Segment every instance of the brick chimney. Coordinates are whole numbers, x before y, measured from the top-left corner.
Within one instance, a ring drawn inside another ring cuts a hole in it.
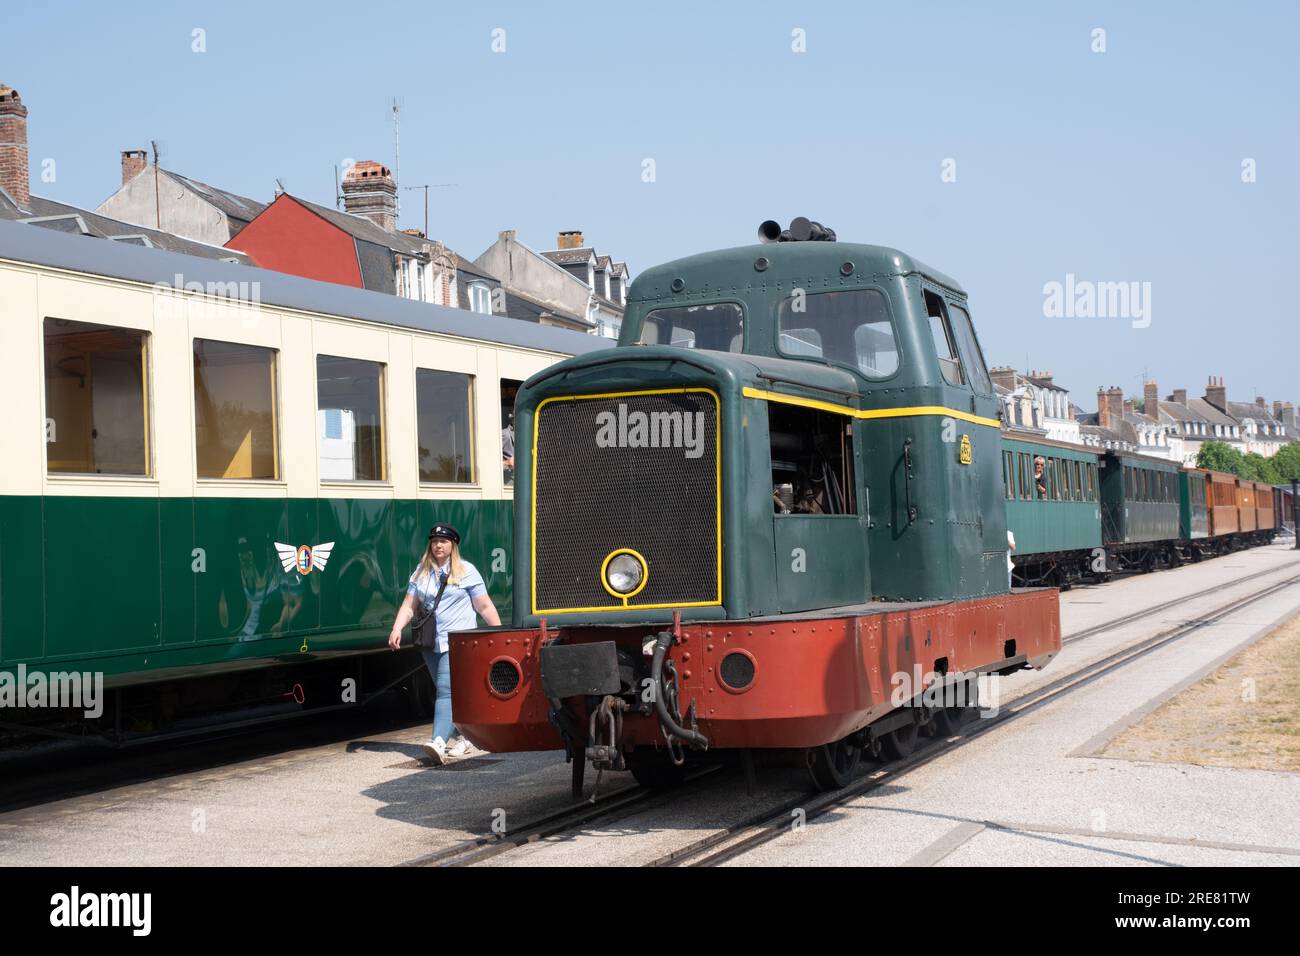
[[[1005,366],[990,368],[990,377],[995,384],[1010,391],[1014,391],[1016,384],[1016,374],[1014,368]]]
[[[1149,381],[1145,383],[1144,390],[1144,414],[1159,422],[1159,404],[1157,383]]]
[[[1099,389],[1097,394],[1099,423],[1102,428],[1117,429],[1122,419],[1124,408],[1123,390],[1115,386],[1108,389]]]
[[[395,231],[397,223],[396,199],[397,186],[388,168],[377,162],[366,160],[355,163],[345,174],[342,185],[345,212],[365,218],[386,231]]]
[[[568,249],[581,248],[583,245],[583,233],[579,230],[561,231],[557,238],[557,249]]]
[[[29,208],[30,200],[30,182],[27,128],[28,109],[22,104],[18,91],[0,83],[0,184],[24,211]]]
[[[122,184],[123,186],[145,169],[147,164],[146,151],[142,149],[135,150],[125,150],[121,152],[121,162]]]
[[[1265,398],[1261,396],[1256,396],[1255,400],[1255,404],[1260,407],[1267,409],[1267,403]]]
[[[1186,405],[1187,399],[1187,394],[1186,389],[1175,389],[1172,394],[1167,400],[1180,404]]]
[[[1293,427],[1297,425],[1296,416],[1296,410],[1292,403],[1288,402],[1280,402],[1274,401],[1274,408],[1275,417],[1284,424]]]
[[[1212,405],[1222,411],[1226,408],[1226,388],[1221,377],[1211,377],[1207,385],[1204,399]]]

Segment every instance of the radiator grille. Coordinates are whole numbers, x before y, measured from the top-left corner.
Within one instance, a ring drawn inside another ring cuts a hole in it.
[[[534,464],[533,613],[569,610],[612,610],[627,607],[664,607],[720,603],[718,403],[715,395],[705,389],[550,399],[539,406]],[[645,587],[625,602],[602,585],[601,570],[605,558],[616,549],[632,549],[644,557],[647,568]]]

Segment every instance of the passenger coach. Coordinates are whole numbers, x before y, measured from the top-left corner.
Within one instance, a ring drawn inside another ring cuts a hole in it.
[[[182,678],[272,670],[254,689],[186,683],[168,691],[170,713],[182,713],[189,699],[220,705],[298,695],[339,704],[339,674],[360,680],[361,697],[423,668],[416,656],[390,655],[384,641],[429,527],[439,520],[457,525],[497,604],[507,613],[513,595],[512,486],[501,458],[501,431],[521,382],[566,356],[599,350],[607,343],[589,336],[228,264],[0,222],[0,372],[8,424],[0,437],[0,669],[99,671],[117,688]],[[146,689],[128,699],[131,714],[156,727],[161,692]],[[314,694],[310,663],[337,662]]]

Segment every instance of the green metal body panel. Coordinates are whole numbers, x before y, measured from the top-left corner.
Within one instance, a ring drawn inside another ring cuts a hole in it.
[[[1108,452],[1102,458],[1101,479],[1103,514],[1103,535],[1108,546],[1174,540],[1179,536],[1180,501],[1160,502],[1135,500],[1126,490],[1123,474],[1123,467],[1137,467],[1175,476],[1181,470],[1177,464],[1122,453]]]
[[[0,669],[12,671],[16,665],[103,672],[111,685],[237,669],[310,654],[381,650],[410,576],[425,546],[428,527],[442,520],[461,529],[464,556],[478,567],[502,616],[510,616],[512,512],[511,501],[320,499],[0,496]],[[274,543],[311,546],[334,541],[326,567],[303,575],[283,571]]]
[[[1017,488],[1017,497],[1006,501],[1007,522],[1016,539],[1016,557],[1022,559],[1032,555],[1086,550],[1090,551],[1102,545],[1101,502],[1082,500],[1022,499]],[[1003,436],[1002,449],[1016,454],[1049,455],[1069,461],[1097,464],[1100,455],[1082,450],[1076,451],[1056,445],[1044,445]]]
[[[978,395],[970,385],[952,386],[943,379],[926,317],[925,291],[966,309],[965,296],[955,282],[890,248],[842,243],[805,242],[742,247],[692,257],[647,270],[632,285],[618,349],[566,360],[532,377],[519,392],[516,409],[517,434],[528,437],[517,462],[517,488],[531,488],[531,449],[536,409],[548,398],[689,387],[714,389],[721,403],[723,606],[683,609],[686,619],[736,619],[883,599],[920,600],[1006,594],[1006,525],[1000,471],[999,403],[991,391]],[[858,515],[812,518],[773,516],[768,401],[836,406],[852,424]],[[875,288],[888,300],[900,361],[893,375],[873,380],[842,364],[777,355],[777,309],[795,288],[807,292]],[[744,306],[743,354],[638,343],[645,313],[657,308],[735,302]],[[536,626],[538,619],[529,614],[532,500],[521,496],[517,512],[515,625]],[[634,608],[547,616],[556,626],[583,622],[622,623],[669,620],[671,610]],[[808,572],[791,571],[796,548],[808,557]],[[854,414],[899,409],[897,418]],[[961,463],[962,437],[969,441],[970,463]],[[964,365],[984,364],[980,355],[962,355]],[[910,448],[911,478],[906,477],[905,448]]]

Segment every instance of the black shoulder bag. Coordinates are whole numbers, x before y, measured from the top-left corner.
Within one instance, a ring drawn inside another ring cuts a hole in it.
[[[437,650],[437,638],[436,615],[437,608],[446,586],[449,574],[445,571],[441,576],[440,583],[433,605],[429,612],[421,619],[412,624],[413,642],[415,646],[432,650]]]

